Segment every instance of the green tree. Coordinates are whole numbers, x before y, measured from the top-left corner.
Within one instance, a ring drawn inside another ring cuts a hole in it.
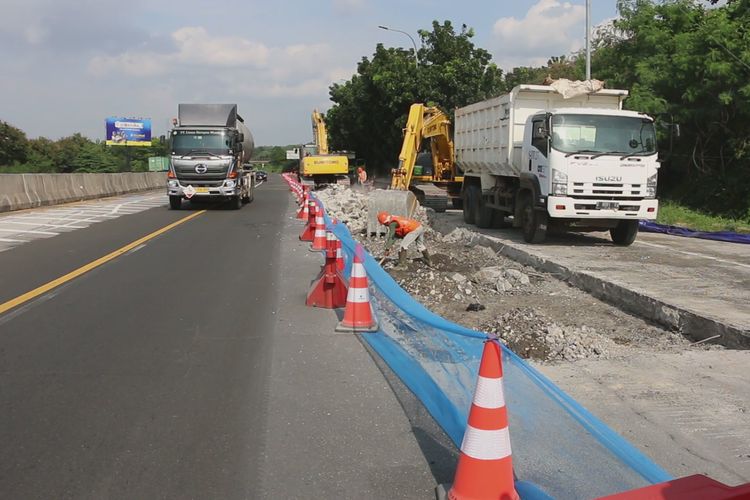
[[[0,121],[0,166],[5,165],[12,165],[12,164],[25,161],[27,156],[28,141],[24,132],[4,121]]]
[[[422,102],[438,106],[450,113],[457,107],[497,94],[502,88],[502,72],[490,60],[490,55],[486,50],[475,47],[472,41],[473,31],[464,26],[458,33],[448,20],[441,24],[435,21],[431,31],[419,31],[422,47],[418,52],[420,64],[416,69],[413,51],[386,47],[378,43],[371,58],[363,57],[357,67],[357,73],[343,84],[333,84],[330,88],[330,97],[334,104],[326,116],[332,150],[355,150],[358,157],[367,159],[369,166],[395,165],[402,140],[402,133],[411,103]]]
[[[626,106],[681,125],[682,136],[672,143],[673,154],[660,175],[660,181],[670,194],[695,207],[742,216],[748,213],[750,205],[750,181],[747,174],[750,167],[750,31],[750,9],[741,1],[710,9],[690,0],[675,0],[659,3],[648,0],[622,0],[617,3],[621,18],[615,22],[615,30],[598,42],[591,62],[594,75],[606,80],[609,86],[630,89],[631,97],[625,102]],[[662,132],[661,149],[668,149],[673,136]]]

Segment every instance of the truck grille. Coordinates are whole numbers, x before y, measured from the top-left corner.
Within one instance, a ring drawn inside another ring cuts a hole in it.
[[[573,183],[572,198],[581,197],[595,197],[601,199],[641,199],[643,196],[642,184],[607,183]]]

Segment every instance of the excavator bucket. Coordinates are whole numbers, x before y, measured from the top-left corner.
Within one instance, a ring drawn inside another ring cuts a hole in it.
[[[388,229],[377,221],[377,214],[381,211],[385,211],[392,215],[396,215],[408,217],[412,218],[419,204],[414,194],[411,191],[378,189],[371,192],[368,196],[368,204],[367,229],[368,235],[385,233]]]

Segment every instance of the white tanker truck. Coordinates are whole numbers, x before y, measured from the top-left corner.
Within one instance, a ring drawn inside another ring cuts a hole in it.
[[[253,173],[244,171],[243,166],[251,157],[254,147],[253,137],[237,111],[237,104],[178,104],[178,120],[170,133],[170,162],[167,187],[171,209],[181,209],[182,199],[212,199],[229,201],[234,209],[238,209],[253,198],[255,182]]]

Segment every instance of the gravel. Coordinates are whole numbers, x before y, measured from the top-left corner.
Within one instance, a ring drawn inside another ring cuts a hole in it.
[[[547,362],[563,361],[568,362],[589,358],[610,358],[625,357],[636,351],[671,351],[687,347],[690,343],[677,333],[667,331],[604,303],[552,276],[529,268],[496,253],[492,249],[475,243],[475,234],[467,228],[454,228],[445,235],[435,231],[428,223],[428,209],[420,208],[416,216],[425,226],[425,241],[431,255],[431,267],[425,264],[416,250],[410,249],[406,266],[398,266],[395,255],[386,259],[382,265],[399,284],[417,300],[434,312],[453,322],[497,336],[520,356]],[[330,214],[348,225],[353,235],[378,259],[383,255],[384,238],[371,238],[366,235],[367,195],[344,186],[330,186],[317,192]]]

